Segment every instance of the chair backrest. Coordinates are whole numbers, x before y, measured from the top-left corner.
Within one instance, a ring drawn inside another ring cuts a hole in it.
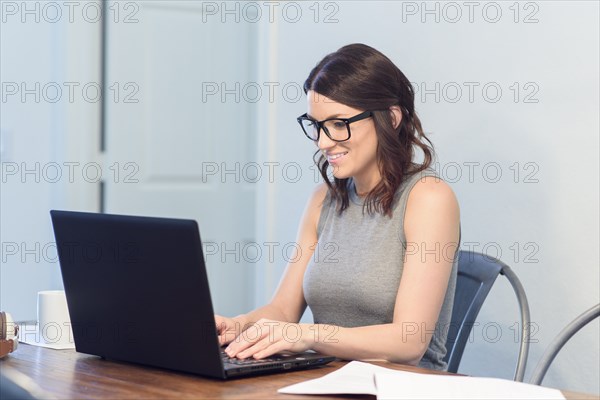
[[[450,326],[448,330],[446,343],[447,353],[444,359],[448,364],[448,372],[457,372],[469,336],[481,308],[498,275],[501,274],[506,276],[513,287],[519,302],[521,314],[521,345],[514,378],[517,382],[523,380],[528,352],[530,325],[528,302],[523,288],[515,274],[506,264],[492,257],[471,251],[460,251],[458,257],[458,265],[456,289]]]
[[[448,371],[457,372],[467,340],[481,308],[486,298],[502,268],[500,264],[493,261],[481,254],[469,251],[459,251],[456,288],[450,327],[449,326],[446,342],[447,353],[444,360],[448,363]]]
[[[599,303],[584,312],[563,329],[550,345],[542,356],[535,369],[530,380],[530,383],[539,385],[541,384],[548,369],[556,356],[565,344],[583,327],[596,318],[600,317],[600,303]]]

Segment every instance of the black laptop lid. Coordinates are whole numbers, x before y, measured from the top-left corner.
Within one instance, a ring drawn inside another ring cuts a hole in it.
[[[61,269],[77,351],[111,358],[218,377],[223,377],[223,372],[212,306],[197,222],[190,220],[140,217],[60,211],[52,210],[51,214]]]

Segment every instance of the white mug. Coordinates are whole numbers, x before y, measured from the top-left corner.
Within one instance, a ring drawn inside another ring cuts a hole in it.
[[[66,298],[64,290],[52,290],[50,291],[42,291],[38,292],[37,310],[40,339],[43,343],[57,345],[65,345],[73,343],[73,336]]]

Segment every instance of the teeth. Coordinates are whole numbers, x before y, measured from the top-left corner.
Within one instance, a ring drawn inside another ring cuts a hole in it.
[[[330,160],[334,160],[341,157],[342,156],[348,153],[346,152],[344,153],[340,153],[333,155],[328,156],[328,157]]]

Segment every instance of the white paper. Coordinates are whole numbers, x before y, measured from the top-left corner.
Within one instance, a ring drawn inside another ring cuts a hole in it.
[[[353,361],[338,370],[319,378],[280,388],[277,392],[291,394],[365,394],[376,395],[379,400],[396,399],[504,399],[508,398],[531,399],[566,399],[559,390],[501,379],[491,378],[466,377],[451,375],[438,375],[414,373],[394,370],[362,362]]]
[[[32,322],[25,323],[19,323],[19,342],[24,343],[31,345],[48,348],[59,350],[68,349],[75,349],[75,346],[72,335],[69,339],[66,343],[56,343],[46,342],[42,336],[39,331],[39,324]]]
[[[388,370],[385,368],[363,362],[353,361],[343,367],[320,378],[310,380],[282,388],[278,390],[279,393],[294,394],[367,394],[376,395],[377,393],[374,380],[375,372]]]
[[[566,399],[559,390],[502,379],[446,375],[431,375],[401,371],[388,371],[376,373],[375,378],[377,390],[377,396],[378,400],[393,399],[507,399],[511,398],[524,399]]]

